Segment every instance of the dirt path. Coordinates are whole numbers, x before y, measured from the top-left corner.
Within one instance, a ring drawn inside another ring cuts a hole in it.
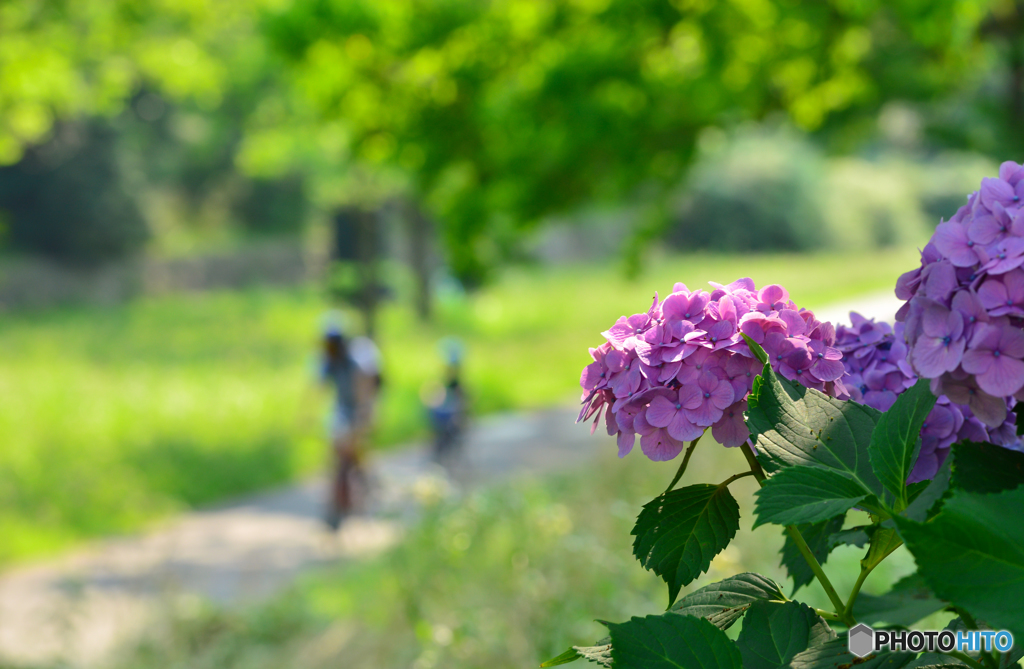
[[[394,543],[421,495],[431,495],[451,483],[430,463],[422,446],[379,455],[371,464],[375,481],[375,505],[369,514],[347,520],[338,536],[327,535],[320,519],[326,484],[320,479],[186,515],[140,536],[102,541],[62,558],[0,575],[0,664],[65,663],[72,666],[95,665],[119,644],[135,636],[178,597],[198,596],[220,603],[236,603],[262,597],[281,588],[307,567],[339,559],[370,555]],[[576,408],[567,407],[522,414],[492,416],[477,421],[466,440],[468,467],[475,485],[537,472],[575,467],[601,452],[604,441],[590,436],[588,426],[575,425]],[[822,320],[846,321],[849,308],[890,321],[898,304],[892,296],[877,295],[816,313]]]

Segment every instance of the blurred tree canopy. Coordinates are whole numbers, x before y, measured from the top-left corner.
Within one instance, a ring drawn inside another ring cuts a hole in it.
[[[952,87],[976,65],[979,24],[986,15],[985,3],[954,0],[924,3],[916,0],[807,2],[786,1],[634,0],[300,0],[265,22],[268,39],[292,64],[294,86],[320,118],[344,122],[352,158],[364,166],[395,165],[408,175],[410,187],[441,221],[454,272],[465,281],[476,283],[502,258],[502,240],[549,214],[594,201],[658,200],[684,176],[702,129],[782,112],[805,131],[828,131],[837,143],[850,143],[872,125],[881,105],[889,99],[928,99]],[[656,226],[660,211],[653,206],[649,217]]]
[[[453,272],[470,285],[483,281],[525,227],[592,201],[649,203],[642,228],[656,228],[663,215],[659,202],[685,174],[703,130],[780,114],[805,131],[818,133],[840,151],[874,134],[879,110],[890,100],[927,104],[927,130],[948,143],[999,153],[1024,148],[1022,124],[1021,3],[1004,0],[342,0],[7,0],[0,10],[0,162],[14,163],[25,148],[46,138],[56,119],[79,115],[113,115],[144,88],[212,115],[230,105],[238,134],[234,162],[255,178],[275,178],[303,172],[315,177],[311,194],[319,203],[377,203],[395,192],[410,195],[438,221]]]

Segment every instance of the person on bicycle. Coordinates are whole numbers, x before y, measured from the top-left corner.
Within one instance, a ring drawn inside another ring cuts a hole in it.
[[[361,441],[371,422],[380,384],[379,353],[371,340],[364,338],[348,339],[339,327],[331,325],[324,333],[322,363],[320,373],[322,382],[331,388],[334,396],[329,415],[329,434],[336,465],[328,506],[326,523],[335,530],[346,515],[352,512],[357,502],[355,486],[365,486],[365,476],[361,466]]]
[[[461,345],[455,340],[447,340],[441,345],[447,361],[447,367],[443,394],[429,407],[431,420],[434,431],[433,457],[436,462],[443,465],[451,465],[460,456],[462,440],[466,425],[467,407],[467,399],[461,377],[461,362],[462,354]]]

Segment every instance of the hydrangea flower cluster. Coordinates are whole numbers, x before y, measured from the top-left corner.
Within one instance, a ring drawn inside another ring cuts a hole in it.
[[[744,278],[727,285],[712,283],[713,291],[691,290],[677,282],[672,293],[660,301],[656,294],[650,310],[619,319],[603,336],[608,341],[589,351],[594,361],[582,371],[583,407],[578,420],[594,419],[594,430],[603,414],[609,435],[617,435],[620,458],[631,451],[639,434],[642,453],[654,461],[672,460],[681,452],[684,442],[696,439],[710,427],[716,440],[727,446],[739,446],[750,438],[742,415],[747,407],[746,398],[761,367],[740,334],[745,334],[764,348],[774,369],[784,377],[842,399],[849,397],[841,378],[845,374],[841,351],[835,347],[835,330],[831,324],[818,322],[811,311],[796,307],[783,287],[773,284],[757,290],[752,279]]]
[[[908,360],[908,348],[904,339],[904,324],[898,322],[894,326],[869,320],[855,312],[850,312],[851,326],[837,325],[835,348],[843,352],[843,361],[847,374],[843,379],[852,399],[884,412],[894,404],[898,395],[915,384],[918,379]],[[994,443],[1010,447],[1020,448],[1013,420],[1007,420],[996,427],[988,427],[974,414],[966,403],[955,403],[945,396],[940,396],[921,429],[922,445],[918,459],[907,482],[911,483],[932,478],[946,459],[951,445],[962,440]],[[1016,401],[1004,399],[1004,414],[1015,405]]]
[[[966,204],[948,221],[941,222],[921,254],[922,266],[899,277],[895,295],[906,302],[897,314],[897,320],[905,323],[905,334],[909,347],[909,362],[917,374],[932,380],[933,393],[946,396],[956,403],[967,406],[987,427],[997,429],[1007,420],[1007,397],[1024,398],[1024,227],[1024,166],[1008,161],[1000,166],[998,178],[983,178],[980,190],[970,195]]]

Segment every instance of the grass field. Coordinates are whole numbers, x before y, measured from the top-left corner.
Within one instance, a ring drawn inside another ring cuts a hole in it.
[[[166,297],[106,308],[75,308],[5,315],[0,321],[0,349],[6,353],[0,376],[0,564],[54,551],[86,537],[134,530],[152,519],[221,498],[293,480],[324,465],[321,423],[326,398],[312,392],[311,369],[319,319],[326,306],[317,290],[308,288]],[[726,282],[742,276],[787,285],[799,304],[813,307],[892,286],[899,273],[916,264],[915,251],[905,250],[850,257],[831,255],[728,257],[705,255],[664,258],[652,264],[642,278],[626,283],[616,268],[596,265],[510,270],[498,284],[471,296],[448,295],[440,301],[433,324],[417,323],[410,310],[396,303],[383,310],[380,337],[387,381],[375,442],[383,447],[423,436],[426,429],[420,397],[422,387],[442,374],[437,342],[443,335],[458,335],[466,344],[466,381],[477,413],[543,406],[576,399],[579,371],[588,360],[586,350],[619,315],[645,309],[655,289],[664,292],[681,279],[693,289],[711,279]]]
[[[115,666],[129,668],[249,669],[342,667],[485,668],[493,669],[534,667],[573,644],[589,645],[607,634],[595,619],[618,621],[665,610],[666,586],[632,557],[630,530],[641,505],[661,492],[674,472],[675,464],[651,463],[635,453],[622,462],[610,457],[583,471],[505,485],[428,509],[421,523],[395,548],[377,559],[338,565],[306,577],[295,588],[267,603],[240,611],[218,610],[191,599],[168,603],[168,623],[155,629],[141,646],[129,649]],[[754,481],[741,478],[730,487],[741,507],[740,531],[732,543],[684,593],[743,571],[757,571],[776,579],[787,593],[792,589],[777,562],[783,536],[775,525],[751,531]],[[719,482],[746,465],[740,452],[702,441],[682,483]],[[845,596],[857,576],[863,550],[845,546],[835,551],[825,566],[835,587]],[[891,580],[915,571],[912,557],[901,547],[866,580],[864,592],[880,594]],[[827,599],[817,582],[802,589],[799,598],[815,606],[828,607]],[[917,625],[921,629],[941,629],[953,615],[940,613]],[[849,523],[865,522],[854,512]],[[735,638],[739,624],[728,631]]]

